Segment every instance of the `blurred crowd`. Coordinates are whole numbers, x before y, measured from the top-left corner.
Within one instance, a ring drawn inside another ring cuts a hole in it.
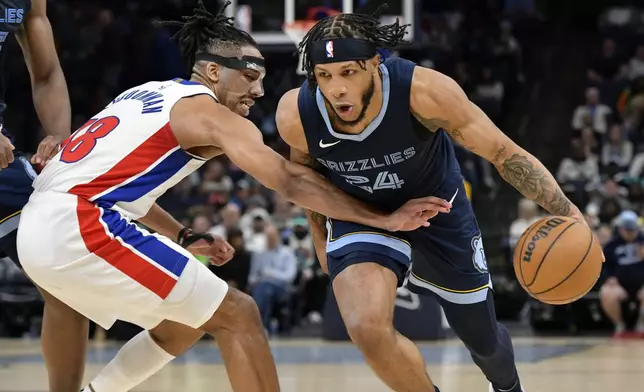
[[[644,42],[634,37],[621,37],[618,44],[615,38],[605,37],[586,70],[586,86],[581,103],[575,108],[570,121],[573,135],[568,155],[562,159],[555,174],[557,180],[566,194],[582,211],[604,249],[606,260],[597,288],[602,309],[615,326],[616,337],[644,336],[644,237],[642,233],[644,210]],[[510,242],[515,246],[523,231],[540,218],[539,206],[524,198],[519,204],[518,217],[510,227]],[[633,333],[627,331],[624,312],[632,313]]]

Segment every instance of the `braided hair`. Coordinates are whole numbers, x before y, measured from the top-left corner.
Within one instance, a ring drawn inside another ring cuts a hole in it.
[[[386,2],[378,7],[372,15],[360,14],[343,14],[328,16],[322,19],[310,29],[299,44],[296,52],[302,55],[302,69],[306,71],[309,86],[314,89],[317,84],[313,71],[314,67],[310,54],[312,42],[333,38],[360,38],[371,42],[381,49],[392,50],[401,45],[410,43],[403,39],[407,33],[406,29],[411,24],[401,25],[398,19],[392,24],[382,25],[379,18],[383,11],[388,7]],[[364,64],[360,65],[364,68]]]
[[[171,39],[179,44],[182,56],[187,60],[190,68],[194,65],[196,53],[203,52],[214,53],[220,50],[231,49],[238,49],[244,46],[258,47],[256,41],[246,32],[235,27],[234,18],[225,16],[225,10],[231,4],[228,0],[214,15],[206,9],[202,0],[198,0],[193,16],[182,16],[182,21],[157,21],[153,24],[158,27],[179,27],[179,31],[174,34]]]

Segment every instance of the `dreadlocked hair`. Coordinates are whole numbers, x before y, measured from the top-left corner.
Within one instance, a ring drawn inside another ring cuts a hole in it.
[[[302,69],[306,71],[309,85],[313,90],[317,85],[313,71],[314,67],[310,56],[311,42],[334,38],[355,38],[364,39],[373,43],[380,49],[392,50],[401,45],[410,44],[404,38],[407,33],[406,29],[410,24],[400,25],[398,18],[393,24],[381,25],[379,18],[383,11],[387,8],[387,3],[382,3],[372,15],[360,14],[341,14],[333,16],[328,16],[322,19],[309,30],[297,47],[297,54],[302,54]],[[364,68],[364,62],[360,65]]]
[[[203,52],[213,53],[222,49],[238,49],[243,46],[249,46],[257,47],[255,40],[246,32],[235,27],[233,17],[226,17],[225,10],[232,3],[228,0],[214,15],[206,9],[202,0],[198,0],[193,16],[182,16],[182,21],[156,21],[152,23],[157,27],[176,27],[180,29],[170,38],[179,44],[182,56],[188,61],[190,69],[194,65],[196,53]]]

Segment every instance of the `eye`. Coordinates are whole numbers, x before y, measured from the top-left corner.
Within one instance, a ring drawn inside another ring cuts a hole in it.
[[[322,78],[327,78],[331,76],[327,73],[325,72],[321,72],[317,74],[319,75],[318,76]]]
[[[344,71],[343,72],[343,76],[348,76],[352,75],[356,73],[356,71],[352,69],[348,69]]]
[[[252,75],[246,74],[245,76],[248,81],[251,82],[255,81],[257,79]]]

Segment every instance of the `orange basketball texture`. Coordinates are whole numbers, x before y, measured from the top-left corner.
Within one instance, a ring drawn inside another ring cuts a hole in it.
[[[600,274],[602,267],[602,249],[589,227],[569,217],[549,216],[539,220],[529,227],[521,236],[514,251],[513,261],[515,273],[522,287],[533,297],[544,303],[553,304],[566,304],[574,301],[584,296],[595,284]]]

